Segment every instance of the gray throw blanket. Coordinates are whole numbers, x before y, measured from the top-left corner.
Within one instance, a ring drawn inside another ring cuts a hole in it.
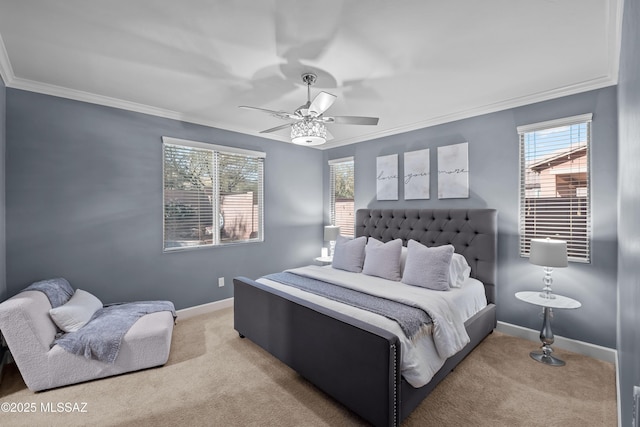
[[[175,319],[177,317],[173,303],[169,301],[144,301],[109,305],[97,311],[86,325],[75,332],[68,333],[55,340],[52,345],[59,345],[68,352],[111,364],[115,362],[118,355],[123,337],[134,323],[141,317],[147,314],[162,311],[170,311]]]
[[[54,278],[33,283],[20,292],[29,291],[39,291],[44,293],[48,298],[52,308],[55,308],[65,304],[72,297],[75,292],[67,280],[63,278]]]
[[[288,272],[283,272],[264,276],[265,278],[343,303],[381,315],[397,322],[407,337],[412,340],[420,334],[429,332],[432,321],[431,317],[422,309],[376,296],[322,281]]]

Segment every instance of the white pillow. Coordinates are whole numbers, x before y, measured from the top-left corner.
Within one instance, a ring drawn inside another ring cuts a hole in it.
[[[404,272],[408,250],[409,249],[405,246],[402,246],[401,250],[400,263],[400,276],[402,276]]]
[[[77,289],[74,294],[67,303],[58,307],[50,309],[49,313],[55,324],[64,332],[75,332],[87,323],[91,318],[95,312],[103,307],[102,303],[99,299],[88,292]]]
[[[449,271],[449,287],[460,288],[463,282],[470,277],[471,268],[468,263],[465,257],[458,253],[454,253],[452,259]]]
[[[447,245],[435,247],[427,247],[411,239],[408,243],[408,250],[405,268],[402,278],[402,283],[410,285],[422,287],[434,290],[447,291],[450,289],[449,282],[449,271],[454,248],[452,245]]]
[[[358,273],[362,272],[363,265],[365,254],[366,237],[362,236],[354,239],[338,235],[332,261],[332,268],[339,269]]]
[[[367,275],[379,277],[395,281],[400,281],[401,277],[400,272],[400,266],[401,250],[403,246],[401,239],[397,239],[384,243],[373,238],[369,238],[365,248],[365,258],[362,273]]]

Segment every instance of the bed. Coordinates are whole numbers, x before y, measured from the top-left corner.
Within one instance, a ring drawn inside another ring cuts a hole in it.
[[[460,351],[448,358],[427,384],[420,387],[411,386],[401,373],[402,350],[401,339],[395,333],[340,311],[244,277],[234,278],[234,327],[241,337],[246,337],[292,368],[309,381],[370,423],[377,426],[395,426],[400,424],[456,365],[496,327],[495,289],[496,265],[497,214],[493,209],[396,209],[392,210],[362,209],[356,212],[355,237],[366,236],[385,242],[400,238],[405,246],[411,239],[428,246],[454,245],[455,251],[465,257],[471,268],[471,277],[483,283],[487,305],[463,323],[470,340]]]

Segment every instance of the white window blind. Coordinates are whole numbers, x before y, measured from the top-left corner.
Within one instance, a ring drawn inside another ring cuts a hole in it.
[[[531,238],[548,238],[566,240],[569,261],[590,262],[590,236],[591,232],[590,205],[590,164],[589,157],[592,114],[584,115],[518,127],[520,141],[520,256],[529,256]]]
[[[210,246],[263,240],[263,173],[265,153],[163,137],[163,188],[164,210],[164,251],[170,251],[188,248]]]
[[[340,234],[347,236],[354,236],[355,211],[354,204],[354,161],[353,157],[329,160],[330,178],[330,219],[332,224],[340,227]]]

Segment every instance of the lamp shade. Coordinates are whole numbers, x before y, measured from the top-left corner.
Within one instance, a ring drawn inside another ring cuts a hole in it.
[[[324,229],[324,241],[333,241],[337,240],[337,238],[340,232],[340,227],[338,226],[325,226]]]
[[[303,120],[291,125],[291,134],[292,142],[299,145],[314,146],[323,144],[326,142],[327,134],[326,128],[323,123],[310,120]]]
[[[568,266],[567,249],[567,241],[548,239],[531,239],[530,254],[529,262],[533,264],[548,267],[559,268]]]

